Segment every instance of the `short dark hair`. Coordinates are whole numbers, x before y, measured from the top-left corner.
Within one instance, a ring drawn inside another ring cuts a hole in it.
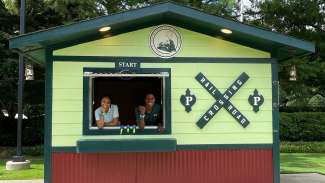
[[[146,96],[152,95],[155,99],[155,95],[152,93],[147,93],[145,96],[146,99],[148,97]]]
[[[105,98],[108,98],[111,102],[111,98],[109,96],[105,95],[101,97],[100,101],[101,101]]]

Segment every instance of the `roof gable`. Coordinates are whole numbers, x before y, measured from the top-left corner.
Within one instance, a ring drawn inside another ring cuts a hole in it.
[[[187,7],[167,2],[125,12],[104,16],[67,25],[57,27],[42,31],[35,32],[15,37],[10,40],[10,48],[16,49],[22,52],[29,52],[46,47],[61,48],[102,38],[106,36],[100,33],[98,29],[104,26],[108,26],[113,27],[109,35],[115,35],[155,25],[164,24],[170,24],[215,37],[219,36],[226,40],[246,46],[272,53],[272,57],[280,60],[295,56],[299,56],[311,53],[315,51],[315,44],[277,33],[252,26],[247,25],[239,22],[215,16]],[[226,28],[232,30],[233,34],[229,35],[222,34],[220,31],[221,28]]]
[[[55,50],[53,54],[55,56],[107,56],[136,57],[156,57],[157,55],[151,50],[149,40],[150,34],[156,27],[154,26],[113,36],[79,44],[73,46]],[[224,40],[188,30],[186,29],[173,26],[181,34],[181,48],[179,52],[175,57],[207,57],[230,58],[270,58],[270,53],[251,48],[234,43]]]

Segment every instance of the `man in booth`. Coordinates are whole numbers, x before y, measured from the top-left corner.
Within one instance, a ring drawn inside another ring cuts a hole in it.
[[[164,130],[161,119],[161,109],[160,105],[155,103],[155,96],[151,93],[150,93],[146,95],[144,100],[145,104],[143,105],[138,106],[135,111],[137,125],[138,125],[140,129],[144,129],[145,126],[158,126],[158,129],[161,133]]]
[[[94,114],[95,114],[96,123],[97,127],[101,129],[102,128],[105,126],[116,126],[120,124],[119,119],[119,114],[117,105],[111,104],[111,99],[107,96],[105,96],[101,98],[101,106],[95,110]]]

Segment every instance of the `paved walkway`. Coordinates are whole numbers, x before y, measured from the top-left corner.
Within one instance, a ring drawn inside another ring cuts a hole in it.
[[[325,176],[320,174],[314,173],[306,173],[302,174],[282,174],[281,177],[281,183],[325,183]]]
[[[282,174],[281,177],[281,183],[325,183],[325,176],[315,173],[309,173],[307,174]],[[43,183],[43,180],[12,180],[10,181],[0,181],[0,183]]]

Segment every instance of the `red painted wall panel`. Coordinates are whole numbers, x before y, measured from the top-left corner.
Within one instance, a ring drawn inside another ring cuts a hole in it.
[[[272,153],[272,149],[251,149],[231,150],[227,150],[185,150],[173,152],[155,153],[124,153],[90,154],[66,153],[53,153],[52,160],[52,177],[53,183],[167,183],[184,183],[182,182],[191,183],[273,183]]]

